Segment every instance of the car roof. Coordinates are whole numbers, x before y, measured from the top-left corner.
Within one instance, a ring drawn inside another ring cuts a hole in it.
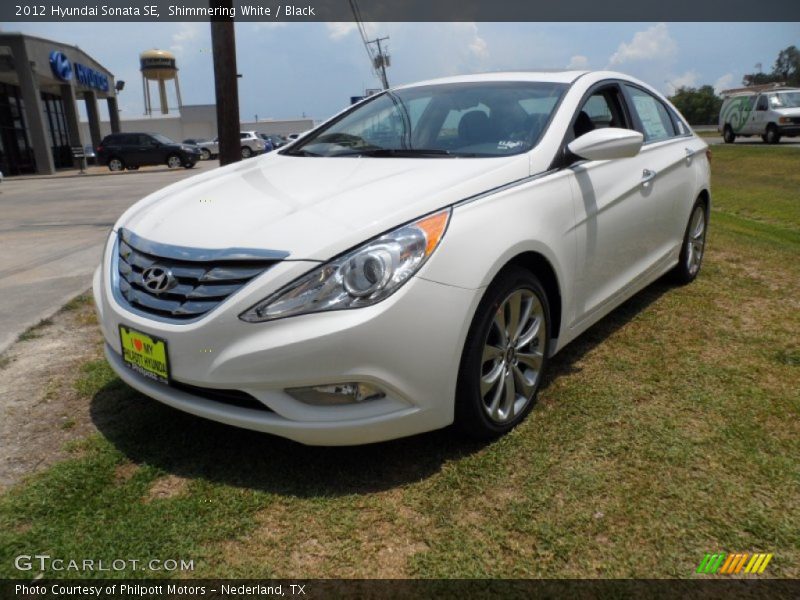
[[[524,82],[571,83],[580,77],[590,72],[585,70],[539,70],[535,71],[508,71],[466,75],[460,75],[427,80],[397,87],[396,89],[402,89],[420,86],[454,83],[517,81]]]

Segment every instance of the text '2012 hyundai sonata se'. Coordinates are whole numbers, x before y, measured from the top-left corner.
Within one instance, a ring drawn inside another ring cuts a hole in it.
[[[109,362],[123,380],[141,392],[177,409],[232,425],[271,433],[309,444],[342,445],[369,443],[455,425],[474,436],[492,437],[510,430],[529,413],[550,357],[625,299],[668,272],[677,282],[690,283],[700,270],[710,206],[708,149],[671,104],[650,86],[619,73],[566,71],[461,76],[404,86],[373,96],[335,116],[284,149],[255,160],[234,164],[173,184],[136,203],[115,224],[94,279],[94,291]]]

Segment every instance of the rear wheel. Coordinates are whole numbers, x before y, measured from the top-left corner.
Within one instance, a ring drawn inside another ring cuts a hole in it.
[[[736,136],[733,131],[730,125],[725,125],[723,132],[723,139],[725,143],[734,143]]]
[[[503,271],[487,291],[478,308],[469,332],[462,357],[458,381],[455,411],[455,425],[463,432],[471,436],[486,439],[504,434],[521,422],[532,408],[547,362],[547,348],[549,340],[549,304],[542,285],[531,272],[514,267]]]
[[[687,284],[693,281],[699,273],[701,267],[704,254],[707,226],[707,219],[708,215],[706,205],[702,200],[698,199],[693,208],[685,233],[678,264],[672,271],[673,280],[680,284]]]
[[[183,163],[179,155],[175,154],[172,154],[167,157],[166,165],[170,168],[177,168],[183,166]]]
[[[766,143],[771,144],[775,144],[779,143],[781,137],[779,132],[777,128],[774,124],[770,124],[767,128],[763,139]]]
[[[203,160],[207,160],[211,159],[211,155],[210,151],[206,149],[202,149],[201,152],[201,159]]]
[[[242,146],[244,147],[241,147],[241,158],[246,159],[252,156],[252,149],[246,146]]]
[[[114,171],[122,171],[125,167],[124,163],[121,158],[115,157],[111,157],[108,162],[108,166],[109,170]]]

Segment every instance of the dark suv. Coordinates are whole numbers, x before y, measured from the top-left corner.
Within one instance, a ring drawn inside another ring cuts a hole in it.
[[[142,166],[158,165],[165,164],[171,168],[185,167],[192,168],[201,157],[201,150],[195,146],[178,143],[163,135],[155,133],[116,133],[105,137],[96,150],[98,163],[107,165],[111,171],[120,171],[124,169],[135,170]]]

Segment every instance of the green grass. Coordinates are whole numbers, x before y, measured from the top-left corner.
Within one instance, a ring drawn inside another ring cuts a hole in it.
[[[18,336],[17,341],[22,342],[39,338],[43,335],[42,330],[46,327],[52,324],[52,319],[44,319],[32,326]]]
[[[706,552],[773,552],[768,574],[778,577],[800,577],[800,345],[800,192],[797,149],[721,147],[714,149],[713,213],[706,262],[698,281],[680,289],[658,282],[608,316],[557,356],[533,414],[511,434],[490,444],[467,443],[447,431],[361,448],[309,448],[269,436],[230,428],[174,411],[125,387],[101,359],[84,364],[74,383],[101,433],[73,445],[74,459],[57,464],[0,496],[0,577],[34,575],[14,572],[10,558],[22,550],[66,557],[194,559],[196,576],[287,577],[690,577]],[[115,576],[170,576],[166,573],[128,572]]]

